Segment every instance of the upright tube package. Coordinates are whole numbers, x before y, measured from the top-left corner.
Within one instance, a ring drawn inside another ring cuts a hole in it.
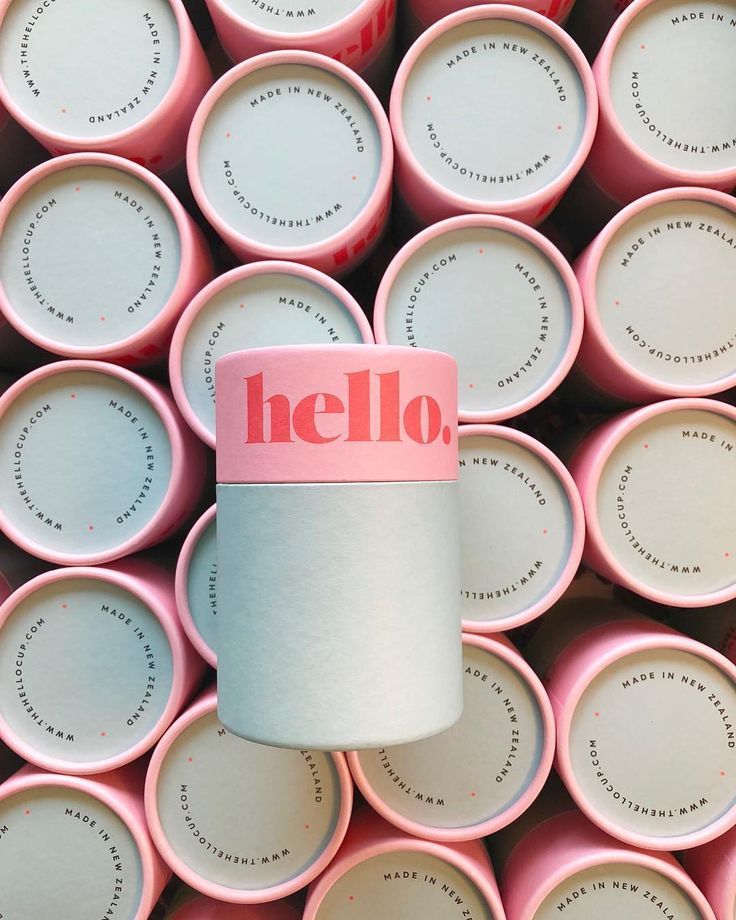
[[[230,732],[276,746],[341,750],[397,744],[439,733],[457,721],[462,711],[462,682],[457,474],[457,369],[452,357],[431,350],[367,345],[314,345],[254,349],[225,356],[216,366],[218,614],[217,630],[219,717]]]

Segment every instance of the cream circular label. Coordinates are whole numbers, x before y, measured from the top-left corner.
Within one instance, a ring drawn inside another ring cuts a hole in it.
[[[52,917],[86,920],[114,917],[120,920],[134,920],[138,917],[143,883],[141,858],[130,831],[113,811],[97,799],[80,791],[49,785],[17,793],[0,802],[0,844],[3,854],[0,864],[0,916],[9,920]]]
[[[494,920],[495,915],[477,887],[466,874],[439,857],[411,850],[376,855],[364,860],[344,873],[329,889],[316,911],[316,920],[344,920],[348,914],[354,920],[405,920],[410,917],[426,920]]]
[[[714,384],[736,372],[736,319],[731,308],[736,296],[736,212],[702,201],[684,199],[654,204],[630,219],[615,233],[602,254],[596,277],[595,294],[598,314],[608,340],[619,356],[635,369],[667,384],[682,385]]]
[[[519,615],[544,598],[558,582],[569,559],[572,547],[572,510],[564,487],[554,471],[537,455],[527,448],[503,438],[492,436],[460,437],[459,444],[459,487],[461,526],[461,611],[464,620],[494,623]]]
[[[325,241],[351,224],[367,206],[376,187],[381,161],[381,141],[376,123],[365,101],[348,83],[326,69],[300,64],[265,66],[242,77],[221,96],[208,115],[199,144],[198,163],[205,195],[214,210],[234,231],[267,246],[300,247]]]
[[[255,890],[275,886],[300,875],[320,857],[335,833],[340,805],[340,787],[332,755],[323,752],[288,750],[249,742],[226,731],[214,712],[197,719],[180,734],[167,752],[158,780],[157,805],[165,836],[178,858],[207,881],[239,890]]]
[[[682,888],[663,874],[648,868],[626,863],[608,863],[574,873],[552,891],[534,913],[533,920],[551,920],[563,914],[573,920],[620,920],[624,917],[628,920],[702,920],[702,914]]]
[[[696,833],[714,823],[736,805],[736,685],[721,669],[695,654],[663,647],[624,656],[604,669],[585,689],[574,710],[570,730],[569,747],[572,770],[583,796],[598,813],[625,831],[663,838]]]
[[[216,621],[218,609],[217,594],[217,581],[216,518],[214,518],[201,534],[192,552],[187,575],[187,594],[190,613],[199,634],[210,649],[216,649]]]
[[[0,493],[5,518],[27,538],[47,550],[80,555],[108,551],[138,534],[158,512],[169,486],[172,466],[171,444],[161,417],[139,391],[116,377],[94,371],[61,371],[34,383],[18,394],[0,418]]]
[[[532,195],[554,182],[570,165],[582,141],[586,112],[585,94],[580,75],[568,55],[553,39],[534,27],[508,19],[479,19],[456,26],[437,37],[419,56],[408,75],[402,101],[402,120],[408,143],[420,166],[439,184],[456,194],[484,202],[506,201]]]
[[[544,727],[538,703],[528,684],[516,669],[499,657],[475,646],[465,645],[463,655],[464,685],[464,709],[462,717],[452,728],[434,737],[393,747],[359,752],[359,759],[368,783],[384,802],[404,817],[431,827],[453,828],[477,825],[506,812],[526,791],[539,770],[544,742]]]
[[[0,713],[14,734],[41,755],[78,763],[102,760],[125,753],[155,729],[167,705],[172,685],[172,654],[165,632],[149,607],[131,592],[104,580],[81,578],[58,580],[35,591],[17,605],[0,631]]]
[[[226,0],[227,4],[237,15],[263,29],[292,34],[308,32],[329,27],[339,22],[359,7],[366,0],[275,0]]]
[[[345,304],[321,284],[285,271],[256,275],[235,281],[217,293],[199,310],[188,331],[182,349],[181,365],[184,386],[189,403],[200,421],[214,437],[215,433],[215,363],[222,356],[238,350],[277,345],[322,344],[354,344],[363,342],[360,330]]]
[[[537,246],[510,232],[478,226],[445,232],[426,242],[403,263],[388,293],[385,318],[387,339],[392,344],[434,348],[451,354],[457,359],[459,378],[459,407],[461,412],[484,412],[502,410],[532,396],[556,372],[569,346],[572,324],[572,310],[568,291],[557,269]]]
[[[0,73],[10,96],[20,109],[45,129],[64,136],[92,138],[113,135],[130,129],[156,110],[172,85],[179,61],[180,47],[178,25],[172,8],[167,0],[99,0],[12,0],[0,27]]]
[[[0,234],[0,280],[6,297],[18,317],[35,332],[60,345],[82,347],[107,346],[133,336],[153,321],[171,298],[180,272],[181,248],[176,222],[165,203],[150,186],[123,170],[90,165],[62,169],[35,183],[11,210]]]
[[[616,116],[627,135],[645,153],[668,166],[697,173],[736,168],[736,4],[731,0],[705,0],[692,4],[676,0],[655,0],[635,16],[621,36],[612,58],[610,74],[611,99]]]
[[[618,444],[604,464],[598,487],[597,510],[603,541],[622,569],[650,588],[685,595],[705,594],[730,587],[736,580],[736,537],[732,523],[736,516],[736,423],[716,412],[697,410],[676,410],[660,414],[639,425]]]

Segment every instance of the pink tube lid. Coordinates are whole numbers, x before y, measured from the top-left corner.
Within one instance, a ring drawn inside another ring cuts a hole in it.
[[[691,7],[676,0],[636,0],[622,14],[611,30],[596,62],[596,69],[602,109],[606,108],[615,130],[636,157],[661,165],[672,175],[668,184],[689,184],[691,176],[703,184],[709,179],[715,184],[731,178],[731,185],[736,184],[736,152],[733,113],[736,108],[736,71],[734,63],[733,34],[734,6],[731,0],[714,0],[703,7]]]
[[[206,662],[215,668],[217,663],[217,654],[215,650],[218,602],[217,597],[217,573],[218,569],[216,539],[216,506],[212,505],[200,518],[186,537],[177,562],[176,573],[176,599],[180,621],[191,643]]]
[[[467,215],[444,220],[421,232],[402,248],[388,267],[375,298],[374,325],[377,341],[447,351],[457,359],[459,375],[459,417],[462,422],[500,421],[516,416],[542,401],[558,386],[571,367],[577,353],[583,329],[582,297],[574,273],[560,253],[543,235],[514,220],[497,216]]]
[[[540,681],[505,637],[483,638],[465,635],[463,651],[464,691],[465,706],[461,719],[452,728],[432,738],[393,747],[349,753],[351,771],[366,799],[383,817],[406,832],[439,841],[465,840],[487,836],[514,821],[534,800],[549,775],[554,751],[554,720],[551,706]]]
[[[457,382],[455,361],[448,355],[430,350],[371,345],[308,345],[253,349],[225,356],[217,363],[217,478],[220,483],[271,482],[433,481],[457,479]]]
[[[196,433],[211,447],[215,447],[215,363],[223,355],[249,348],[279,345],[373,342],[369,323],[357,302],[339,283],[314,269],[292,262],[262,261],[238,268],[215,279],[196,296],[182,315],[173,337],[170,355],[170,373],[173,392],[183,415]]]
[[[136,129],[143,121],[153,118],[179,76],[180,28],[177,14],[169,0],[126,0],[106,9],[96,0],[77,0],[72,4],[2,0],[0,7],[0,93],[12,114],[21,113],[21,121],[35,125],[49,135],[84,146],[85,141],[95,143]]]

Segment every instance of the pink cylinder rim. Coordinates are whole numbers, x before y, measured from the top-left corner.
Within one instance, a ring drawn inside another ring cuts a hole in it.
[[[390,198],[394,160],[392,136],[387,116],[373,90],[353,71],[345,65],[331,58],[310,51],[284,50],[264,53],[245,60],[224,74],[207,92],[194,115],[187,142],[186,164],[189,180],[195,200],[208,221],[225,241],[249,249],[258,260],[277,260],[284,259],[305,263],[319,257],[327,250],[340,248],[349,243],[358,227],[376,201]],[[368,202],[347,226],[336,233],[317,242],[303,246],[278,246],[265,244],[234,229],[209,202],[199,168],[199,148],[203,132],[209,115],[225,93],[241,79],[260,69],[281,64],[298,64],[326,70],[346,82],[362,99],[372,116],[380,139],[381,157],[379,172]]]
[[[667,165],[644,151],[626,133],[616,113],[611,94],[611,70],[613,59],[624,31],[641,11],[659,0],[635,0],[622,11],[611,28],[596,58],[594,71],[600,108],[617,140],[634,159],[644,163],[651,169],[667,177],[667,181],[676,185],[691,186],[695,177],[707,184],[736,183],[736,165],[719,170],[700,171],[684,169]]]
[[[530,451],[550,468],[562,486],[571,510],[571,545],[568,559],[556,582],[546,595],[520,613],[497,620],[486,621],[463,618],[462,624],[464,631],[488,635],[521,626],[539,617],[559,600],[572,582],[580,566],[585,543],[586,525],[582,498],[572,475],[556,454],[539,441],[524,432],[501,425],[460,425],[458,437],[493,437],[508,441]]]
[[[216,504],[212,504],[199,518],[188,533],[181,548],[176,565],[175,576],[175,589],[176,605],[180,623],[191,644],[208,665],[217,668],[217,654],[205,641],[194,619],[189,601],[188,580],[189,570],[193,555],[203,534],[216,519]]]
[[[300,41],[318,42],[321,38],[328,39],[337,32],[349,29],[362,23],[373,7],[378,7],[383,0],[361,0],[355,8],[331,24],[315,29],[307,29],[294,33],[265,28],[238,14],[226,0],[207,0],[208,5],[216,8],[221,16],[227,19],[231,28],[251,33],[265,41],[277,42],[284,49],[300,49]]]
[[[540,387],[530,395],[507,406],[494,410],[459,410],[458,417],[461,423],[492,423],[508,420],[529,410],[551,395],[569,373],[577,356],[583,336],[584,316],[583,298],[575,273],[560,251],[540,232],[519,221],[504,216],[487,214],[465,214],[445,219],[426,228],[410,239],[390,261],[376,293],[373,324],[377,344],[389,344],[386,322],[390,292],[402,268],[425,244],[446,233],[474,227],[497,230],[517,236],[538,249],[549,261],[562,280],[570,302],[571,324],[569,340],[562,359],[556,369]],[[467,13],[478,7],[471,8],[460,12]]]
[[[55,583],[76,579],[96,580],[112,584],[133,594],[150,610],[165,633],[172,657],[172,685],[164,708],[155,726],[133,746],[116,755],[96,761],[70,761],[43,754],[17,734],[9,725],[0,710],[0,739],[24,759],[44,770],[81,776],[108,772],[132,762],[150,750],[178,714],[180,701],[186,690],[185,673],[187,666],[184,640],[174,625],[171,614],[167,614],[154,592],[146,593],[141,590],[140,579],[126,573],[102,567],[79,566],[48,571],[23,584],[0,606],[0,632],[19,605],[36,591]]]
[[[396,150],[428,187],[434,197],[450,207],[463,212],[491,211],[500,215],[516,212],[522,207],[530,209],[542,207],[565,192],[584,164],[594,140],[598,118],[598,94],[590,65],[579,47],[563,28],[544,16],[521,7],[500,3],[480,5],[462,9],[448,15],[431,26],[417,38],[399,65],[390,95],[389,114]],[[403,124],[403,98],[410,72],[418,59],[437,37],[461,24],[477,19],[509,19],[537,29],[560,46],[571,62],[579,76],[583,89],[586,109],[583,131],[577,150],[565,168],[548,184],[537,191],[522,197],[491,202],[462,195],[443,186],[426,171],[412,151]]]
[[[128,173],[147,185],[163,202],[175,222],[181,248],[178,273],[175,284],[165,304],[151,321],[132,335],[106,345],[67,345],[42,334],[17,314],[0,278],[0,311],[16,330],[29,341],[55,354],[77,359],[114,360],[121,350],[144,345],[151,338],[159,335],[174,322],[180,310],[180,305],[188,290],[186,265],[195,260],[194,231],[190,217],[174,194],[160,178],[135,162],[112,154],[85,152],[62,155],[43,162],[23,175],[7,192],[0,201],[0,235],[10,214],[24,196],[40,181],[57,172],[84,166],[104,167]]]
[[[683,410],[698,410],[716,412],[736,423],[736,408],[718,400],[694,397],[665,400],[627,411],[614,418],[615,424],[606,433],[594,456],[588,465],[582,482],[578,483],[584,506],[587,532],[592,543],[620,584],[648,599],[665,605],[691,608],[713,606],[736,598],[736,578],[732,585],[706,594],[684,595],[661,590],[647,584],[628,572],[611,551],[603,535],[597,504],[597,491],[604,468],[615,448],[634,430],[641,424],[661,414]]]
[[[700,384],[690,384],[666,383],[636,368],[614,348],[602,324],[597,299],[597,278],[601,262],[612,239],[625,224],[649,208],[665,202],[699,200],[729,210],[736,219],[736,201],[733,196],[722,192],[700,187],[683,186],[661,190],[645,195],[621,209],[593,240],[586,252],[587,257],[585,267],[576,271],[584,302],[586,335],[590,335],[619,373],[663,398],[684,397],[705,397],[719,393],[736,385],[736,370],[719,381]]]
[[[45,127],[27,114],[12,98],[0,73],[0,101],[17,121],[32,134],[43,136],[49,143],[79,147],[81,151],[135,139],[136,135],[160,121],[165,121],[178,106],[180,97],[189,79],[189,63],[198,41],[182,0],[167,0],[174,14],[177,25],[179,41],[179,58],[174,76],[166,93],[157,107],[145,117],[126,129],[111,134],[91,137],[81,137],[61,133]],[[15,0],[0,0],[0,28],[10,6]]]
[[[207,284],[186,307],[177,323],[171,342],[169,357],[169,373],[171,389],[180,412],[191,429],[206,445],[214,449],[216,445],[216,435],[207,428],[194,410],[186,392],[183,371],[183,353],[191,327],[203,308],[217,295],[232,285],[244,280],[266,274],[291,274],[323,287],[343,305],[357,326],[364,344],[374,344],[373,335],[369,321],[356,300],[338,281],[310,266],[283,260],[266,260],[239,266],[219,276]],[[0,231],[2,226],[0,210]]]
[[[178,877],[193,889],[212,898],[239,904],[258,904],[285,898],[308,884],[328,866],[339,849],[348,827],[352,811],[353,786],[345,755],[338,752],[331,753],[339,785],[340,803],[336,825],[332,838],[317,859],[299,876],[264,889],[238,889],[209,881],[187,865],[172,848],[162,826],[156,801],[159,777],[166,755],[179,734],[200,718],[217,710],[217,691],[210,689],[186,710],[168,730],[154,750],[146,775],[144,800],[149,832],[161,856]]]
[[[389,853],[410,851],[435,857],[448,863],[465,875],[473,884],[490,907],[495,920],[504,920],[505,914],[501,899],[495,886],[480,869],[476,861],[466,853],[455,848],[451,845],[411,836],[378,840],[366,846],[362,846],[335,861],[317,880],[310,890],[304,910],[303,920],[317,920],[320,906],[327,893],[347,872],[371,858]]]
[[[597,849],[591,854],[573,857],[527,892],[525,909],[516,920],[534,920],[537,911],[543,902],[556,888],[578,873],[591,869],[602,867],[609,863],[622,863],[651,870],[666,877],[681,889],[690,899],[702,915],[702,920],[716,920],[713,910],[703,894],[680,865],[641,849],[617,846],[615,840],[611,840],[605,848]]]
[[[142,873],[142,881],[139,901],[134,920],[146,920],[156,898],[155,878],[158,870],[155,865],[157,855],[145,827],[142,817],[129,808],[126,800],[105,784],[104,777],[98,780],[88,777],[35,771],[31,773],[13,776],[0,786],[0,802],[14,795],[46,786],[59,786],[82,792],[100,801],[114,813],[123,823],[133,838],[141,861]]]
[[[30,387],[52,376],[72,372],[88,372],[111,376],[133,387],[151,404],[161,420],[171,444],[171,470],[167,490],[158,508],[149,521],[134,535],[113,548],[87,553],[69,553],[48,548],[29,538],[10,521],[0,504],[0,529],[20,548],[44,560],[63,566],[95,565],[113,561],[147,546],[149,539],[153,540],[172,503],[176,500],[180,480],[186,476],[186,453],[181,425],[162,389],[151,381],[125,368],[105,362],[88,360],[62,360],[37,368],[19,379],[0,396],[0,425],[8,408],[17,397]]]
[[[502,636],[485,637],[464,633],[463,645],[477,648],[500,659],[519,674],[531,691],[538,706],[541,717],[544,737],[539,763],[533,776],[521,796],[500,814],[475,824],[459,827],[437,827],[407,818],[387,803],[375,790],[368,779],[361,763],[361,751],[351,751],[346,754],[353,779],[368,803],[376,812],[397,828],[411,835],[438,842],[450,843],[478,839],[492,834],[511,823],[530,807],[541,791],[551,771],[554,756],[556,728],[552,705],[540,679],[511,643]]]
[[[662,632],[655,635],[638,633],[618,641],[615,647],[603,652],[597,660],[583,669],[567,694],[563,705],[554,695],[549,694],[555,702],[557,733],[556,765],[568,791],[582,812],[595,824],[612,837],[638,848],[659,851],[678,851],[702,845],[720,836],[736,824],[736,800],[726,813],[705,827],[689,833],[669,836],[656,836],[629,830],[599,812],[586,796],[575,776],[570,754],[570,735],[573,717],[580,699],[592,681],[611,665],[627,656],[656,648],[686,652],[698,656],[722,671],[736,685],[736,665],[709,646],[678,633]]]

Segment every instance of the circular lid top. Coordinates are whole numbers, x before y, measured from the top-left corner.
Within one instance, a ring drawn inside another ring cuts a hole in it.
[[[706,395],[732,386],[736,380],[736,325],[730,308],[736,297],[736,204],[731,196],[700,189],[677,189],[654,193],[629,206],[608,225],[593,245],[590,277],[583,276],[587,324],[620,370],[652,382],[660,389],[673,395]]]
[[[187,19],[183,8],[166,0],[109,0],[104,5],[97,0],[67,0],[63,3],[32,0],[3,0],[0,33],[0,86],[6,106],[23,121],[57,138],[98,141],[128,132],[156,113],[178,76],[180,56],[180,20]]]
[[[50,364],[21,378],[0,397],[0,525],[13,540],[31,553],[62,564],[105,561],[120,556],[156,526],[169,491],[173,465],[172,431],[167,405],[152,384],[124,369],[98,362],[69,362]]]
[[[233,68],[212,87],[195,115],[189,140],[188,163],[193,190],[208,220],[227,237],[234,237],[271,258],[282,252],[297,261],[322,249],[326,241],[336,244],[376,196],[389,193],[393,155],[388,121],[376,97],[357,75],[336,61],[308,52],[284,51],[257,56]]]
[[[252,349],[225,356],[217,362],[217,482],[327,482],[452,480],[457,478],[457,382],[455,361],[448,355],[428,350],[371,345],[308,345]]]
[[[445,220],[419,233],[399,252],[387,270],[377,294],[374,323],[377,341],[445,350],[457,359],[459,375],[459,409],[461,421],[498,421],[513,417],[539,403],[557,387],[570,368],[578,351],[583,325],[582,298],[573,272],[558,250],[541,234],[516,221],[494,216],[469,215]]]
[[[174,713],[169,710],[173,681],[173,656],[167,635],[155,611],[124,577],[101,568],[78,568],[48,572],[22,587],[0,610],[0,735],[27,760],[49,769],[89,773],[110,769],[132,760],[151,746]]]
[[[6,316],[28,338],[51,351],[75,357],[101,357],[156,324],[169,325],[173,319],[165,311],[177,287],[181,271],[182,251],[177,216],[170,207],[177,204],[164,185],[139,167],[115,156],[77,154],[44,163],[18,181],[0,205],[0,303]]]
[[[420,917],[424,920],[460,920],[471,916],[475,920],[500,920],[474,882],[459,868],[435,854],[407,848],[369,856],[347,869],[328,889],[314,913],[315,920],[344,920],[349,905],[350,916],[358,920],[374,920],[378,916],[390,920],[403,920],[407,917]]]
[[[635,845],[674,850],[702,843],[731,826],[736,818],[736,748],[732,719],[736,708],[734,670],[727,661],[704,646],[683,639],[677,642],[651,642],[646,649],[629,651],[602,662],[600,672],[583,687],[570,710],[569,726],[560,728],[565,760],[569,762],[575,796],[590,816],[607,831]]]
[[[290,35],[326,31],[340,23],[364,4],[366,0],[311,0],[311,2],[298,2],[272,3],[259,0],[216,0],[220,5],[259,30]]]
[[[664,603],[695,605],[713,604],[736,595],[736,548],[732,523],[736,515],[736,410],[726,404],[708,400],[672,400],[630,414],[626,428],[597,459],[598,482],[596,496],[586,509],[588,526],[622,583],[651,598]]]
[[[370,803],[385,817],[405,831],[438,840],[461,840],[489,835],[510,823],[534,800],[548,776],[554,750],[554,724],[551,707],[538,678],[509,644],[466,636],[463,651],[464,691],[465,707],[461,719],[450,729],[429,739],[393,747],[361,751],[349,755],[355,778]]]
[[[631,863],[604,862],[600,865],[573,872],[556,886],[530,916],[531,920],[552,920],[562,913],[574,920],[589,920],[592,916],[599,920],[620,920],[625,917],[629,920],[661,920],[664,916],[676,920],[707,920],[708,915],[704,915],[684,890],[672,879],[652,868]]]
[[[558,27],[540,15],[514,7],[490,5],[461,10],[433,25],[415,42],[399,68],[391,99],[391,118],[397,145],[443,196],[465,210],[487,211],[543,195],[545,201],[562,190],[580,169],[592,142],[597,118],[597,99],[590,67],[573,41]]]
[[[570,475],[557,458],[540,443],[519,432],[499,426],[469,426],[462,429],[459,441],[459,479],[461,534],[461,609],[465,628],[474,632],[492,632],[515,627],[540,615],[563,595],[579,566],[584,540],[584,518],[581,500]]]
[[[234,351],[264,346],[372,342],[372,335],[368,321],[357,303],[345,289],[331,278],[311,268],[288,262],[259,262],[230,271],[213,281],[195,298],[181,317],[172,341],[170,361],[172,389],[183,414],[196,433],[211,446],[215,447],[215,364],[219,358]]]
[[[209,695],[185,714],[164,737],[154,753],[147,781],[147,811],[153,837],[167,862],[186,883],[213,896],[245,902],[283,897],[306,884],[332,859],[346,828],[352,803],[346,765],[329,753],[289,750],[249,742],[229,733],[216,718],[214,695]]]
[[[123,920],[135,920],[139,915],[144,885],[142,860],[133,835],[118,815],[102,801],[82,790],[54,783],[52,777],[47,784],[36,785],[16,792],[0,800],[0,827],[2,834],[3,858],[0,862],[0,890],[2,894],[2,913],[9,917],[63,917],[78,920],[93,920],[112,915]]]
[[[687,181],[687,177],[736,170],[736,56],[734,44],[734,24],[736,9],[733,0],[707,0],[695,7],[680,0],[638,0],[623,13],[609,34],[599,60],[602,77],[600,81],[601,103],[611,109],[618,129],[628,145],[649,159],[666,166]]]

